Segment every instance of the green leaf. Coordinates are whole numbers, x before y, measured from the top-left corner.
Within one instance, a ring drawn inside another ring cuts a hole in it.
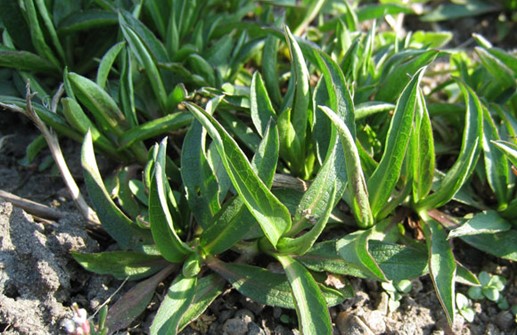
[[[54,64],[50,62],[46,59],[40,56],[27,51],[23,51],[11,50],[4,47],[0,47],[0,67],[4,67],[13,68],[22,71],[41,72],[50,74],[55,73],[60,70]]]
[[[367,228],[373,226],[374,221],[368,197],[368,192],[365,179],[361,165],[359,154],[355,144],[355,140],[347,126],[339,117],[336,113],[329,108],[324,106],[319,106],[324,113],[329,117],[336,128],[340,136],[345,158],[347,178],[352,200],[351,208],[358,225],[362,228]]]
[[[84,139],[81,156],[81,163],[83,168],[85,181],[91,201],[101,222],[103,227],[114,240],[118,243],[120,247],[125,249],[130,248],[136,250],[141,249],[142,245],[150,243],[151,237],[149,231],[140,228],[127,217],[117,206],[113,201],[106,189],[96,163],[93,147],[91,133],[88,131]]]
[[[61,68],[61,62],[57,59],[49,45],[46,43],[44,33],[41,26],[38,18],[38,14],[34,2],[36,0],[22,0],[25,7],[25,12],[30,32],[33,45],[39,55],[45,58],[57,68]]]
[[[181,174],[185,189],[189,207],[197,222],[200,226],[206,229],[214,216],[221,208],[219,201],[219,185],[215,174],[208,162],[205,150],[206,133],[200,123],[196,120],[191,126],[184,139],[181,154]]]
[[[287,254],[302,255],[309,251],[323,231],[333,210],[337,191],[335,185],[331,186],[332,194],[327,204],[326,210],[321,217],[314,219],[317,220],[310,230],[302,235],[295,238],[284,237],[279,240],[278,247],[279,252],[283,254]]]
[[[420,18],[422,21],[433,22],[443,21],[475,16],[495,11],[500,10],[499,6],[496,4],[483,1],[479,0],[469,0],[464,3],[450,3],[442,4],[432,11],[424,15]]]
[[[169,288],[166,295],[161,303],[156,315],[150,328],[150,334],[155,335],[164,335],[177,334],[179,330],[181,320],[188,311],[195,295],[197,282],[197,277],[186,278],[181,275],[178,275]]]
[[[487,108],[483,108],[483,138],[482,143],[484,158],[485,168],[488,184],[496,196],[498,202],[499,208],[506,208],[508,203],[508,186],[510,182],[508,164],[508,160],[504,154],[497,149],[496,145],[492,141],[501,140],[495,123]]]
[[[82,31],[87,31],[108,26],[115,26],[118,22],[117,14],[115,12],[96,9],[87,9],[79,11],[74,11],[63,19],[59,24],[58,30],[60,34],[67,34],[76,33]]]
[[[285,274],[281,273],[274,273],[259,267],[245,264],[229,263],[225,263],[215,258],[212,258],[207,261],[208,266],[222,277],[232,284],[232,286],[242,294],[250,298],[254,301],[265,305],[290,309],[294,309],[294,302],[291,288],[288,280]],[[342,292],[320,284],[317,284],[323,293],[327,306],[333,306],[343,302],[350,292],[347,290]]]
[[[375,240],[370,240],[368,243],[368,247],[371,254],[388,280],[395,281],[399,281],[412,278],[416,278],[427,273],[427,253],[425,248],[419,248],[418,243],[412,246],[408,246]]]
[[[299,323],[300,330],[302,334],[332,334],[332,326],[329,312],[321,291],[316,282],[308,270],[297,261],[289,256],[276,256],[284,268],[292,290],[292,294],[294,299]]]
[[[428,195],[432,187],[435,168],[435,155],[433,133],[431,122],[426,105],[425,99],[421,90],[418,90],[418,111],[416,115],[415,128],[411,135],[410,144],[410,153],[409,158],[412,170],[412,184],[413,202],[417,203]]]
[[[120,52],[125,46],[126,42],[119,42],[111,47],[104,55],[101,60],[98,68],[97,73],[96,81],[97,85],[104,89],[106,88],[106,84],[108,76],[115,61]]]
[[[498,140],[494,141],[491,141],[499,150],[503,152],[513,165],[517,167],[517,144],[506,141]]]
[[[368,240],[372,230],[367,230],[365,231],[358,231],[347,235],[337,241],[336,248],[339,255],[347,262],[351,263],[361,271],[371,277],[383,281],[387,281],[386,277],[379,265],[370,252],[368,247],[369,243]]]
[[[421,69],[428,65],[435,60],[439,53],[437,50],[428,50],[424,51],[420,50],[413,50],[407,49],[396,54],[386,62],[377,91],[376,100],[390,102],[395,101],[403,90],[409,86],[407,83],[414,79],[419,71],[422,72]]]
[[[273,36],[269,35],[266,38],[265,43],[263,48],[263,52],[262,59],[267,59],[267,62],[263,62],[262,67],[264,78],[265,86],[268,92],[274,106],[280,106],[282,98],[281,94],[280,89],[279,77],[277,73],[277,55],[279,43],[279,40]]]
[[[262,136],[265,132],[270,119],[275,118],[276,114],[274,110],[263,82],[260,73],[255,72],[252,78],[250,92],[250,110],[252,119],[256,129],[258,133]]]
[[[192,122],[193,118],[189,113],[181,112],[177,112],[155,119],[134,127],[127,131],[120,137],[119,144],[120,148],[127,148],[137,142],[146,140],[161,136],[173,131],[179,130],[184,127],[189,125]]]
[[[385,147],[382,157],[377,167],[367,182],[372,213],[376,217],[388,201],[399,179],[403,163],[411,136],[413,126],[415,111],[418,105],[418,86],[426,68],[421,68],[413,77],[404,90],[397,102],[396,108],[388,130]]]
[[[483,114],[481,105],[479,99],[475,93],[471,88],[460,82],[460,87],[466,100],[466,110],[465,123],[462,144],[459,155],[454,165],[447,173],[436,192],[432,194],[416,205],[420,208],[425,209],[436,208],[443,205],[453,198],[463,185],[474,169],[480,152],[480,141],[483,135]]]
[[[41,18],[46,29],[46,31],[61,61],[65,61],[65,53],[57,34],[54,24],[54,20],[51,16],[51,14],[48,10],[45,0],[36,0],[36,6],[38,10],[39,17]]]
[[[312,112],[309,82],[309,73],[300,47],[286,25],[285,32],[292,61],[291,71],[294,82],[294,94],[291,112],[291,116],[290,120],[292,124],[294,135],[293,143],[288,144],[288,148],[295,148],[290,152],[292,165],[297,174],[301,175],[305,165],[305,159],[306,155],[305,151],[308,122]]]
[[[460,227],[454,229],[449,232],[448,239],[456,237],[469,236],[483,234],[494,234],[507,231],[511,229],[512,225],[498,214],[498,212],[491,210],[478,213],[471,219],[465,221]]]
[[[208,113],[197,106],[189,103],[187,107],[201,123],[207,131],[216,145],[224,166],[230,178],[235,189],[244,202],[246,206],[261,226],[266,236],[275,247],[279,239],[291,226],[291,218],[288,210],[270,191],[253,170],[245,155],[235,142],[218,122]]]
[[[214,274],[198,279],[195,289],[194,296],[187,311],[182,316],[181,320],[180,320],[178,329],[181,330],[193,321],[200,317],[202,314],[218,296],[222,294],[225,284],[224,280],[220,277]]]
[[[133,54],[134,54],[138,61],[144,68],[155,96],[162,112],[162,113],[166,113],[167,95],[163,80],[156,63],[152,55],[142,39],[131,27],[125,24],[121,23],[121,29],[127,42]],[[119,18],[123,23],[123,18]]]
[[[456,262],[444,228],[436,221],[428,217],[427,214],[423,214],[422,217],[425,221],[424,232],[428,249],[429,259],[429,270],[437,296],[445,312],[449,325],[454,324],[455,308],[455,289],[454,285],[456,270]]]
[[[163,257],[170,262],[175,263],[183,261],[192,251],[190,247],[180,239],[177,233],[169,207],[167,197],[170,190],[165,172],[166,168],[166,137],[160,144],[154,167],[154,177],[152,180],[149,191],[149,216],[152,234],[158,248]]]
[[[392,3],[382,3],[378,5],[371,5],[361,6],[357,11],[357,17],[360,22],[377,19],[383,19],[386,15],[407,14],[413,14],[413,11],[410,7]]]
[[[394,110],[396,106],[394,104],[376,101],[370,101],[364,102],[359,104],[355,106],[355,119],[358,120],[377,113],[386,112]]]
[[[67,77],[70,83],[74,93],[77,98],[92,114],[104,132],[108,134],[113,133],[120,136],[127,127],[127,122],[124,116],[111,96],[94,82],[87,78],[75,73],[69,73]]]
[[[471,236],[465,236],[461,237],[462,240],[472,246],[488,254],[513,261],[517,261],[517,252],[515,247],[517,244],[517,230],[513,229],[508,231],[497,233],[482,234]]]
[[[122,329],[129,327],[134,320],[142,313],[145,311],[154,295],[157,287],[174,269],[174,265],[170,265],[153,276],[136,284],[112,305],[110,306],[106,322],[106,327],[112,332],[116,332]]]
[[[31,37],[29,27],[22,10],[23,7],[19,1],[0,1],[0,20],[3,26],[8,33],[14,44],[17,49],[22,49],[31,52],[35,50],[31,41]]]
[[[111,157],[116,158],[123,162],[126,159],[120,152],[116,150],[114,143],[101,133],[99,131],[84,112],[79,104],[72,98],[62,98],[61,101],[63,107],[62,111],[64,116],[69,124],[83,135],[90,131],[94,145],[110,155]]]
[[[162,269],[167,263],[162,257],[129,251],[109,251],[98,253],[86,253],[72,252],[73,258],[83,267],[89,271],[104,275],[109,274],[120,280],[128,279],[135,280],[148,277]]]

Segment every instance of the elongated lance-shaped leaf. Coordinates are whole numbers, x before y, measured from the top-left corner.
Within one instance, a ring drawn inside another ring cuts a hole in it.
[[[509,191],[508,186],[510,184],[508,164],[508,160],[504,154],[500,151],[492,141],[501,139],[494,121],[488,109],[483,107],[483,144],[482,142],[484,156],[485,168],[488,184],[496,196],[498,202],[499,208],[507,208],[508,200]]]
[[[154,178],[152,178],[149,193],[149,217],[152,235],[162,256],[170,262],[174,263],[183,261],[186,257],[192,251],[187,244],[183,242],[177,234],[167,199],[169,187],[165,171],[166,167],[166,139],[164,139],[160,145],[154,166]]]
[[[260,135],[263,137],[270,119],[275,117],[276,115],[271,102],[269,98],[268,94],[260,73],[256,72],[253,75],[251,84],[250,93],[250,110],[252,119],[255,127]]]
[[[332,327],[329,313],[321,291],[316,282],[308,270],[296,260],[289,256],[276,256],[283,267],[290,283],[298,317],[301,334],[332,334]]]
[[[180,331],[193,321],[199,318],[201,315],[222,292],[225,287],[225,280],[216,274],[211,274],[199,279],[196,284],[194,296],[188,309],[182,316],[179,325],[179,329]]]
[[[44,0],[35,0],[36,6],[38,10],[38,13],[41,18],[54,47],[58,55],[61,59],[61,61],[66,62],[64,49],[59,39],[55,28],[53,18],[50,16],[52,15],[47,8],[46,1]]]
[[[506,141],[500,140],[496,140],[491,142],[506,155],[513,165],[517,167],[517,144]]]
[[[341,138],[341,142],[345,157],[347,178],[352,194],[352,211],[357,221],[358,225],[362,228],[366,228],[371,227],[374,223],[374,221],[368,197],[368,192],[364,175],[362,169],[358,151],[351,133],[344,121],[339,118],[337,114],[333,112],[330,108],[324,106],[320,106],[321,110],[329,117],[336,128]]]
[[[261,226],[265,235],[274,247],[282,235],[290,229],[292,223],[289,211],[270,191],[253,170],[245,155],[237,144],[217,121],[205,111],[197,106],[189,103],[187,107],[206,129],[216,145],[224,166],[230,178],[235,189],[244,202],[246,206]]]
[[[420,212],[421,217],[425,220],[424,232],[428,249],[429,263],[429,269],[435,290],[439,300],[445,312],[448,321],[451,326],[454,322],[455,310],[455,289],[454,285],[456,270],[456,264],[451,246],[447,238],[447,234],[444,228],[436,221],[430,218],[426,212]]]
[[[87,78],[75,73],[69,73],[67,78],[75,95],[80,102],[91,112],[95,119],[101,127],[103,131],[108,134],[112,132],[117,135],[121,135],[127,127],[127,123],[124,116],[111,96],[94,82]]]
[[[325,209],[331,195],[328,185],[329,182],[335,182],[337,190],[336,198],[341,198],[345,189],[347,181],[346,171],[342,168],[346,165],[343,151],[339,145],[340,140],[336,131],[332,128],[329,143],[330,150],[326,153],[324,162],[319,172],[310,187],[304,195],[295,214],[294,225],[291,233],[296,234],[306,221],[303,213],[310,211],[312,215],[321,216]],[[335,111],[346,124],[352,135],[355,139],[355,125],[353,103],[342,72],[338,65],[326,54],[320,50],[308,45],[303,45],[305,46],[323,74],[330,102],[330,108]]]
[[[104,55],[101,60],[97,71],[96,82],[101,88],[105,89],[108,76],[115,61],[119,54],[126,44],[124,41],[122,41],[112,46]]]
[[[168,289],[167,294],[161,304],[150,328],[150,333],[153,335],[169,335],[178,333],[181,321],[184,314],[186,314],[194,297],[196,291],[197,277],[187,278],[180,274],[176,278]]]
[[[265,305],[290,309],[295,309],[295,304],[288,279],[284,273],[275,273],[260,267],[245,264],[229,263],[225,263],[215,258],[207,258],[207,265],[215,272],[232,284],[232,286],[242,294],[250,298],[254,301]],[[349,290],[336,290],[319,283],[317,283],[323,294],[327,306],[334,306],[341,303],[352,294]]]
[[[49,73],[49,74],[54,73],[59,70],[50,62],[45,58],[33,53],[27,51],[19,50],[13,50],[2,47],[0,47],[0,67],[6,67],[24,71],[38,72]]]
[[[480,101],[475,92],[465,84],[459,81],[460,87],[465,98],[466,111],[464,131],[460,152],[456,161],[451,169],[447,173],[436,192],[432,194],[417,204],[418,208],[427,209],[439,207],[451,200],[463,185],[474,169],[480,152],[480,144],[483,134],[483,113]]]
[[[279,79],[277,72],[277,56],[278,52],[279,41],[276,37],[272,36],[267,36],[265,42],[263,49],[262,59],[267,59],[267,62],[263,62],[262,69],[264,77],[265,86],[271,98],[272,102],[275,106],[280,106],[282,98],[280,90]]]
[[[435,159],[434,142],[431,122],[427,109],[425,99],[421,90],[419,88],[418,93],[417,111],[415,119],[415,131],[412,132],[410,146],[411,150],[410,154],[407,158],[412,166],[412,188],[413,198],[415,203],[426,197],[431,190],[435,168]]]
[[[241,198],[237,197],[220,211],[211,225],[202,234],[200,240],[200,244],[208,254],[218,254],[230,248],[236,243],[241,240],[244,235],[249,232],[251,227],[256,225],[256,221],[247,208]],[[278,130],[274,123],[271,119],[262,141],[252,160],[252,167],[259,177],[269,189],[272,186],[279,154],[279,139]]]
[[[370,203],[374,217],[376,217],[387,202],[398,181],[401,172],[402,166],[410,138],[414,120],[415,111],[418,104],[418,86],[426,68],[421,68],[413,77],[404,90],[398,100],[394,114],[390,124],[385,145],[385,149],[379,164],[368,181],[368,187]]]
[[[23,3],[25,6],[25,12],[31,36],[32,42],[38,54],[45,58],[53,64],[58,68],[61,68],[61,64],[54,54],[50,46],[46,43],[44,33],[41,26],[38,18],[38,14],[33,0],[24,0]]]
[[[337,252],[344,260],[357,268],[371,278],[383,281],[388,280],[377,262],[370,252],[368,245],[368,240],[371,234],[371,230],[359,231],[349,234],[337,241],[336,248]]]
[[[312,228],[307,232],[302,235],[295,238],[285,237],[281,238],[278,244],[278,251],[283,254],[302,255],[309,251],[320,235],[323,231],[333,210],[336,196],[336,189],[335,184],[332,187],[332,194],[325,211],[321,217],[314,219],[317,220]]]
[[[311,101],[309,81],[309,74],[302,51],[288,27],[286,25],[285,32],[292,60],[292,66],[291,71],[293,75],[294,85],[294,96],[291,114],[291,121],[295,136],[293,148],[300,152],[292,152],[292,158],[296,158],[295,169],[301,172],[305,164],[305,156],[306,138],[308,125],[308,121],[312,112],[310,105]]]
[[[132,51],[141,65],[145,68],[150,83],[159,105],[163,114],[166,110],[167,95],[161,75],[155,62],[152,55],[140,37],[130,26],[121,23],[121,29]]]
[[[106,189],[99,171],[97,165],[94,153],[91,133],[88,131],[84,139],[81,156],[81,162],[84,172],[84,177],[90,198],[103,227],[118,244],[122,249],[141,249],[142,245],[150,243],[151,239],[149,231],[140,228],[127,217],[117,206],[114,202]]]
[[[182,148],[181,161],[181,173],[187,194],[187,199],[191,210],[196,219],[197,223],[202,227],[206,228],[209,224],[215,214],[220,210],[218,181],[214,172],[211,168],[207,160],[205,149],[206,133],[200,123],[196,120],[192,124],[185,137]]]

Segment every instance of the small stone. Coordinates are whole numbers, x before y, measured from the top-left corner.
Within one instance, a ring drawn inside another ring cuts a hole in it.
[[[235,313],[234,318],[237,318],[242,320],[247,323],[251,323],[251,322],[255,321],[255,317],[253,313],[250,310],[246,309],[240,309]]]
[[[263,329],[260,328],[256,323],[252,322],[248,324],[248,331],[247,335],[266,335]]]
[[[501,330],[505,331],[509,331],[513,326],[515,323],[515,318],[510,311],[502,311],[496,315],[493,321],[496,326]]]
[[[242,300],[241,298],[240,302],[244,308],[248,309],[256,315],[258,315],[264,310],[265,306],[264,304],[261,304],[254,301],[247,297],[243,296],[242,295]]]
[[[222,323],[229,319],[233,317],[235,312],[234,310],[223,310],[219,313],[218,317],[218,321],[221,323]]]
[[[337,327],[341,333],[341,335],[374,335],[371,329],[357,316],[347,312],[341,312],[336,319],[336,323]]]
[[[236,318],[233,318],[226,320],[224,324],[223,325],[223,334],[226,335],[246,335],[248,331],[248,323],[247,323],[241,319]]]
[[[373,332],[377,334],[385,333],[386,331],[386,324],[384,320],[384,316],[382,312],[377,310],[373,310],[375,311],[370,311],[366,312],[363,316],[365,322],[371,330]]]

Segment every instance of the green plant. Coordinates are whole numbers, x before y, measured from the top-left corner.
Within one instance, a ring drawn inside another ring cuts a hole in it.
[[[393,312],[397,310],[400,306],[400,301],[403,297],[403,295],[407,294],[412,290],[412,283],[408,280],[402,280],[395,283],[393,282],[385,282],[381,283],[382,287],[389,296],[388,305],[389,312]]]
[[[493,256],[516,261],[517,198],[509,163],[516,165],[517,99],[515,57],[476,35],[478,61],[464,52],[442,48],[451,35],[422,32],[399,38],[395,31],[377,31],[374,20],[367,34],[360,31],[361,22],[412,11],[407,6],[382,4],[356,7],[318,1],[304,1],[305,17],[283,2],[254,3],[247,1],[170,1],[158,2],[94,1],[118,35],[112,45],[103,52],[97,69],[91,73],[63,69],[64,88],[50,109],[44,104],[10,95],[0,98],[4,109],[32,111],[59,133],[82,142],[84,178],[90,198],[103,227],[121,249],[92,254],[73,253],[74,257],[86,270],[140,282],[110,308],[105,325],[111,332],[126,328],[147,306],[160,282],[170,283],[150,330],[154,334],[176,333],[202,314],[227,285],[261,304],[296,309],[300,331],[305,334],[331,334],[332,328],[328,306],[335,306],[354,294],[345,279],[341,285],[329,285],[328,277],[353,276],[394,284],[391,298],[396,304],[412,278],[430,274],[437,295],[451,324],[458,309],[468,314],[468,307],[455,291],[455,282],[479,285],[477,277],[455,260],[453,244],[457,238]],[[100,175],[95,155],[101,152],[123,164],[111,177]],[[458,203],[469,214],[462,217],[445,214],[444,208]],[[449,62],[444,73],[432,69],[437,60]],[[282,272],[269,271],[268,263],[280,264]],[[436,87],[426,87],[430,78],[439,81]],[[29,70],[11,62],[18,71]]]
[[[472,303],[466,296],[461,293],[458,292],[456,295],[456,305],[461,316],[462,316],[469,322],[473,322],[473,321],[475,317],[475,312],[473,308],[472,307]]]
[[[481,285],[472,287],[468,289],[468,294],[470,298],[476,300],[480,300],[486,298],[492,301],[497,303],[499,308],[504,309],[508,309],[509,307],[508,303],[505,297],[501,294],[505,287],[506,283],[506,278],[496,275],[492,275],[484,271],[479,274],[479,281]]]

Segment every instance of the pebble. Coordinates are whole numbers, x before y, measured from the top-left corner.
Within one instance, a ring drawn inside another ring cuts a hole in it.
[[[502,311],[496,315],[493,321],[496,326],[500,329],[504,331],[509,331],[515,324],[515,318],[510,311]]]
[[[363,317],[366,323],[373,333],[378,334],[385,333],[386,331],[386,324],[384,320],[384,316],[382,312],[378,310],[373,310],[375,311],[369,311],[364,314]]]
[[[338,316],[336,320],[336,325],[342,335],[374,335],[371,329],[357,316],[347,312],[341,312]]]
[[[237,318],[233,318],[226,320],[223,325],[223,334],[226,335],[246,335],[248,331],[248,323],[241,319]]]
[[[266,335],[263,329],[259,327],[256,323],[252,322],[248,324],[248,331],[247,335]]]

